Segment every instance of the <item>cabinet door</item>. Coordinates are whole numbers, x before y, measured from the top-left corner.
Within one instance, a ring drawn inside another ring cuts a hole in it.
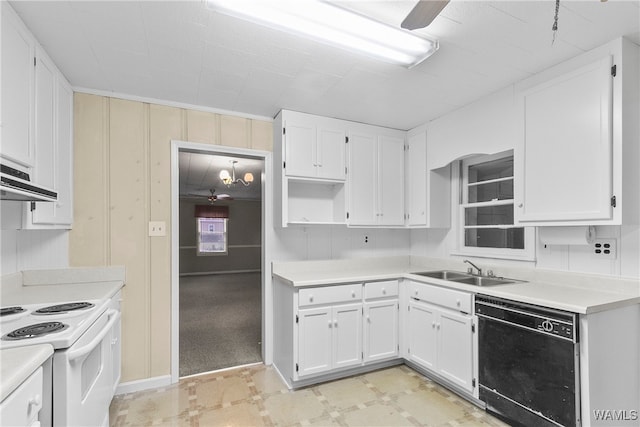
[[[69,228],[72,224],[73,214],[73,201],[72,197],[73,189],[72,172],[73,168],[72,127],[73,92],[61,75],[55,72],[53,84],[54,88],[53,134],[52,138],[38,128],[36,128],[37,141],[36,174],[39,178],[44,170],[52,182],[43,184],[56,190],[59,198],[56,203],[38,202],[31,218],[32,223],[38,225],[47,225],[51,227]],[[44,70],[35,72],[38,76],[41,72],[48,77],[48,62],[44,59],[38,61]],[[48,96],[41,96],[36,98],[36,111],[45,110],[44,113],[48,113],[47,109],[39,106],[40,99],[44,98],[48,99]],[[37,127],[42,122],[49,126],[49,115],[41,114]],[[50,154],[44,158],[39,155],[43,152]],[[53,151],[53,156],[48,152]]]
[[[378,360],[396,357],[398,354],[398,300],[394,300],[370,302],[364,304],[364,352],[365,362],[370,362]]]
[[[421,132],[408,138],[408,149],[406,153],[406,162],[408,170],[406,176],[406,192],[407,198],[406,203],[408,216],[407,221],[407,225],[412,226],[423,226],[427,224],[427,174],[426,151],[426,132]]]
[[[516,194],[515,202],[517,222],[532,222],[602,220],[611,218],[612,176],[612,95],[611,56],[597,62],[524,91],[520,99],[524,123],[521,147],[516,153],[516,167],[520,167],[520,194]]]
[[[343,130],[329,128],[322,126],[318,126],[317,131],[317,161],[318,177],[328,179],[345,180],[346,153],[345,140],[346,136]]]
[[[43,367],[38,367],[35,372],[31,375],[0,403],[0,425],[5,426],[29,426],[40,425],[38,421],[38,415],[42,408],[43,382]]]
[[[378,171],[377,175],[378,181],[378,225],[404,225],[404,139],[395,137],[379,136],[378,159]]]
[[[409,355],[409,359],[425,368],[435,370],[437,353],[437,336],[436,325],[437,311],[434,307],[412,299],[409,304],[408,327]]]
[[[316,177],[316,166],[317,162],[316,153],[316,128],[312,123],[294,122],[287,121],[285,124],[284,144],[286,165],[285,172],[287,176],[310,177]]]
[[[473,359],[472,346],[473,338],[471,317],[463,314],[443,310],[440,313],[436,328],[438,331],[438,343],[439,353],[437,358],[438,362],[438,373],[452,382],[471,392],[473,388],[472,386],[473,374]]]
[[[333,307],[333,368],[340,368],[357,365],[361,364],[362,360],[362,304],[352,304]]]
[[[331,307],[299,310],[298,351],[298,362],[299,360],[298,373],[299,377],[323,372],[331,370],[333,318]]]
[[[58,201],[55,205],[55,220],[56,224],[66,225],[70,226],[73,222],[73,92],[70,86],[59,76],[57,83],[56,102],[56,121],[57,171],[56,170],[57,182]]]
[[[31,116],[33,104],[32,100],[33,94],[32,90],[34,73],[34,50],[35,42],[12,9],[8,2],[3,2],[0,6],[2,15],[1,38],[2,59],[1,64],[1,81],[2,125],[0,129],[2,136],[1,156],[25,166],[33,166],[34,153]]]
[[[351,225],[376,225],[378,216],[377,205],[377,178],[376,174],[377,152],[377,139],[375,135],[363,133],[351,133],[349,139],[349,178],[348,182],[349,188],[348,194],[349,202],[349,216],[348,223]]]
[[[36,157],[32,180],[41,185],[56,189],[56,164],[57,154],[55,144],[55,94],[56,72],[54,65],[38,47],[37,52],[37,60],[35,70],[35,143]]]

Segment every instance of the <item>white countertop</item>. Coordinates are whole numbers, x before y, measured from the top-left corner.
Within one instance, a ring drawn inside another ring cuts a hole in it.
[[[460,261],[456,261],[411,257],[389,257],[383,258],[344,260],[309,261],[273,263],[273,276],[294,287],[301,287],[384,280],[402,278],[485,295],[492,296],[569,311],[580,314],[587,314],[640,303],[640,280],[597,275],[579,274],[536,269],[494,268],[496,275],[527,282],[482,287],[449,281],[428,278],[411,273],[447,269],[457,271],[465,271]]]
[[[0,402],[10,394],[53,354],[53,347],[47,344],[36,345],[0,350]]]
[[[34,270],[3,276],[1,280],[0,293],[0,305],[5,306],[45,303],[49,304],[85,300],[95,300],[111,298],[124,286],[125,278],[125,272],[124,267],[99,267],[95,268],[76,268],[45,270]]]

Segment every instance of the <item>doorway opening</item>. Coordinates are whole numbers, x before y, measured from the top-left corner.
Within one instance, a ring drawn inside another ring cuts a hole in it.
[[[218,148],[191,148],[195,144],[181,143],[177,150],[177,178],[174,173],[174,191],[177,232],[174,236],[174,280],[173,293],[174,311],[172,355],[172,379],[253,363],[263,362],[264,241],[265,155],[242,149]]]

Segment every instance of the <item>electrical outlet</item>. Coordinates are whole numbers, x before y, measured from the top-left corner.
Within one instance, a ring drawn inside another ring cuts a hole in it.
[[[149,224],[149,236],[152,237],[161,236],[165,236],[166,234],[166,223],[163,221],[150,221]]]
[[[603,259],[616,259],[616,239],[602,239],[598,238],[600,239],[596,239],[592,245],[593,247],[593,254],[597,257]]]

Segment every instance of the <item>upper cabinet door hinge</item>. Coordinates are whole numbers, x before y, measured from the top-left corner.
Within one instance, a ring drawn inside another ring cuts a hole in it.
[[[616,206],[616,202],[617,202],[615,194],[614,196],[612,196],[610,201],[611,205],[611,206],[615,208]]]
[[[475,388],[476,386],[476,379],[474,379],[476,378],[472,379],[472,388]]]
[[[30,202],[30,211],[32,212],[36,210],[36,202]]]
[[[349,212],[346,213],[346,218],[349,219]]]
[[[299,323],[299,317],[296,313],[296,319],[295,317],[296,321],[296,324]]]
[[[617,65],[613,65],[611,68],[611,75],[614,77],[616,77],[617,73]]]
[[[37,60],[35,56],[34,57],[34,62],[33,60],[34,66],[35,68],[36,64]]]
[[[471,327],[472,333],[475,333],[476,327],[475,329],[475,324],[472,324]]]
[[[286,127],[285,129],[284,126],[282,131],[284,132],[282,132],[284,136],[286,133]]]
[[[284,161],[283,164],[283,169],[286,169],[286,161]]]
[[[348,145],[349,141],[349,137],[347,136],[345,136],[345,143],[347,143]]]

